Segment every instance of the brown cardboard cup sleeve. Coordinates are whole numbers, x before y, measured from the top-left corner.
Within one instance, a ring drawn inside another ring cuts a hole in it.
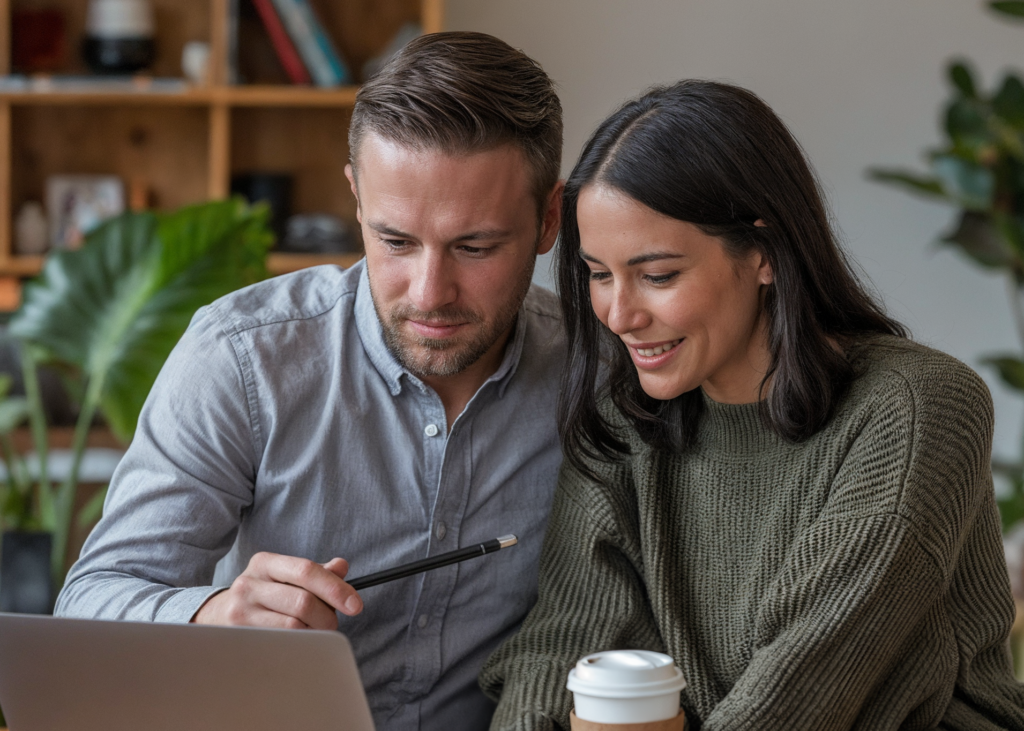
[[[609,724],[578,719],[573,711],[570,715],[571,731],[682,731],[685,727],[685,713],[681,711],[675,718],[665,720],[639,723]]]

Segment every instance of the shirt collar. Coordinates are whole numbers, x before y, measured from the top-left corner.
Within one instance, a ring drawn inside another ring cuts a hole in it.
[[[385,343],[382,326],[373,303],[365,261],[364,259],[353,266],[361,267],[354,308],[357,329],[366,354],[387,385],[393,397],[401,393],[403,375],[423,392],[428,388],[420,379],[402,367]],[[509,341],[506,346],[503,359],[497,370],[485,381],[484,385],[494,382],[498,384],[499,397],[503,397],[508,385],[517,369],[524,345],[527,322],[525,306],[521,306]]]

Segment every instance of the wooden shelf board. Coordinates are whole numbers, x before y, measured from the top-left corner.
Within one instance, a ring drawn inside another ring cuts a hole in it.
[[[172,106],[196,106],[219,105],[243,107],[313,107],[344,108],[354,106],[357,87],[352,86],[327,89],[281,85],[277,86],[197,87],[182,92],[80,91],[16,91],[0,92],[0,101],[16,106],[58,106],[62,105],[95,106],[129,106],[133,105]]]
[[[88,106],[129,106],[133,105],[172,106],[204,106],[213,103],[211,90],[201,89],[191,89],[184,92],[156,92],[100,91],[89,92],[79,91],[16,91],[0,92],[0,101],[7,102],[14,106],[60,106],[65,105]]]
[[[347,268],[353,265],[363,257],[363,253],[334,254],[330,255],[312,254],[278,253],[271,253],[268,257],[267,264],[269,271],[275,275],[288,273],[312,266],[327,264],[331,264]]]
[[[275,275],[296,271],[303,268],[324,264],[331,264],[349,268],[363,257],[362,253],[331,254],[327,255],[316,254],[272,253],[267,258],[268,271]],[[38,275],[42,269],[46,257],[40,256],[15,256],[0,260],[0,276],[28,277]]]
[[[217,101],[222,101],[231,106],[270,106],[293,107],[347,107],[354,106],[358,87],[350,86],[327,89],[300,86],[274,85],[260,86],[254,85],[216,88],[211,90]]]
[[[44,256],[10,256],[12,257],[0,258],[0,276],[16,276],[20,277],[33,276],[37,275],[42,269],[45,258]]]

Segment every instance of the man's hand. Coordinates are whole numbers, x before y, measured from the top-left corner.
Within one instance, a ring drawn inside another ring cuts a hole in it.
[[[237,625],[297,629],[306,628],[332,630],[338,629],[335,610],[347,615],[355,615],[362,611],[363,605],[358,593],[344,580],[349,568],[345,559],[336,558],[323,565],[307,559],[263,552],[254,555],[243,573],[239,575],[228,589],[213,596],[201,607],[191,621],[198,624]]]

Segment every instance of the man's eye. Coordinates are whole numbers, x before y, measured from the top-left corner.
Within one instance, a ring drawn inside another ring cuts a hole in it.
[[[491,247],[479,247],[463,245],[459,247],[463,253],[475,256],[484,255],[488,253],[491,249]]]
[[[400,239],[394,239],[382,238],[381,241],[387,246],[391,248],[402,248],[408,245],[410,243],[408,241]]]

